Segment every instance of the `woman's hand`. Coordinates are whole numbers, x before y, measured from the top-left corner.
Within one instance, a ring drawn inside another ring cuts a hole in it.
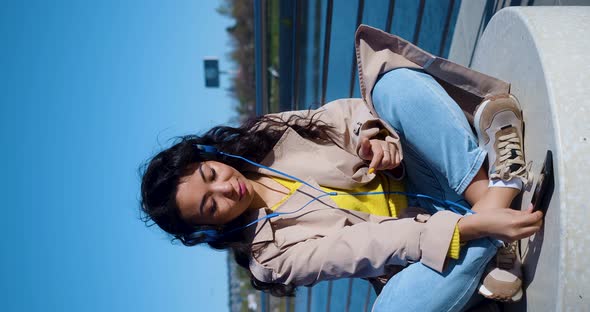
[[[359,152],[359,156],[364,160],[370,161],[369,170],[372,168],[378,170],[385,170],[392,169],[400,165],[401,160],[400,155],[395,145],[384,140],[374,139],[369,140],[369,139],[365,137],[361,139]]]
[[[529,208],[523,211],[510,209],[496,209],[485,211],[465,217],[460,220],[458,224],[462,242],[486,236],[489,236],[503,241],[507,243],[528,237],[537,232],[541,227],[543,219],[543,213],[540,211],[533,212],[532,204]]]

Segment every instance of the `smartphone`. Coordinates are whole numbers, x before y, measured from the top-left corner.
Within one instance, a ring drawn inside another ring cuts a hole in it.
[[[554,189],[554,181],[553,160],[552,153],[549,149],[546,154],[545,160],[540,174],[532,196],[531,202],[534,206],[533,211],[541,211],[545,214],[548,208]]]

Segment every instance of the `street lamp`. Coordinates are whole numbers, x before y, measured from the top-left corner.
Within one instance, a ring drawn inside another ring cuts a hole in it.
[[[218,58],[213,57],[209,57],[204,59],[205,84],[206,87],[211,88],[219,88],[220,84],[220,80],[219,77],[220,73],[219,68],[219,62]]]

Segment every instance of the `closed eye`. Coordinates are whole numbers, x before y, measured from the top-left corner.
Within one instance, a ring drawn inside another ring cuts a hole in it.
[[[217,175],[216,176],[216,172],[212,167],[211,170],[211,181],[214,181]]]
[[[217,204],[215,200],[212,200],[212,203],[210,207],[211,207],[210,210],[210,214],[213,216],[217,210]]]

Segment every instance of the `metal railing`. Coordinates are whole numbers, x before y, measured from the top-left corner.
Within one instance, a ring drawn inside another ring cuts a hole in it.
[[[330,83],[330,74],[329,70],[333,19],[333,9],[335,4],[334,0],[288,0],[280,2],[281,8],[281,22],[285,20],[292,21],[288,27],[281,23],[281,43],[286,43],[290,46],[288,59],[281,59],[281,79],[289,83],[281,83],[280,90],[280,103],[277,107],[281,110],[302,109],[299,104],[301,99],[298,90],[300,89],[301,69],[303,65],[301,46],[301,39],[305,35],[300,32],[306,22],[302,17],[302,10],[310,5],[325,4],[326,8],[323,18],[324,35],[321,39],[321,45],[317,49],[323,49],[323,55],[319,63],[321,83],[317,101],[321,104],[325,103],[328,87]],[[272,112],[269,101],[269,79],[274,79],[268,75],[268,48],[266,34],[268,30],[266,22],[267,11],[266,7],[268,0],[254,0],[255,12],[255,32],[256,90],[256,114],[263,114]],[[445,21],[440,31],[441,41],[437,48],[433,48],[430,52],[444,57],[450,43],[453,33],[453,13],[460,5],[462,1],[448,0],[449,5],[445,15]],[[503,7],[517,5],[533,5],[535,0],[487,0],[479,28],[480,35],[493,14]],[[424,34],[423,29],[425,8],[432,0],[419,0],[411,43],[418,44]],[[348,88],[347,92],[342,94],[352,97],[356,83],[356,57],[354,51],[354,43],[350,42],[350,48],[352,52]],[[396,0],[389,0],[383,11],[386,16],[386,20],[383,29],[388,32],[392,31],[393,24],[396,11]],[[357,0],[356,21],[356,26],[362,23],[365,6],[372,4],[363,0]],[[283,16],[284,12],[291,13]]]
[[[286,30],[281,23],[281,43],[287,43],[291,46],[289,59],[281,59],[281,79],[290,82],[290,84],[281,83],[279,110],[302,109],[298,105],[301,99],[299,93],[302,63],[301,38],[305,36],[300,32],[305,22],[302,18],[302,9],[319,2],[326,5],[325,14],[323,18],[324,33],[321,39],[321,47],[316,47],[324,52],[320,62],[321,72],[321,81],[318,100],[320,104],[325,103],[330,77],[329,71],[333,18],[334,0],[306,0],[296,1],[281,1],[281,14],[286,11],[283,8],[288,6],[292,14],[285,16],[281,15],[281,22],[286,19],[291,21],[291,31]],[[256,60],[256,94],[257,98],[256,109],[257,114],[272,112],[268,100],[269,84],[267,80],[271,79],[267,73],[268,63],[267,45],[265,35],[267,31],[264,18],[266,13],[265,9],[267,0],[255,0],[255,12],[256,18],[255,22]],[[450,0],[442,33],[442,40],[437,50],[432,52],[442,56],[449,42],[453,10],[456,9],[454,0]],[[420,37],[424,16],[426,0],[420,0],[416,14],[417,18],[414,27],[412,42],[417,44]],[[353,42],[350,43],[351,61],[348,88],[346,95],[352,98],[356,82],[356,56]],[[395,10],[395,0],[390,0],[385,10],[386,18],[384,30],[390,32],[392,27]],[[356,27],[362,23],[365,6],[371,4],[362,0],[358,0],[356,12]]]

